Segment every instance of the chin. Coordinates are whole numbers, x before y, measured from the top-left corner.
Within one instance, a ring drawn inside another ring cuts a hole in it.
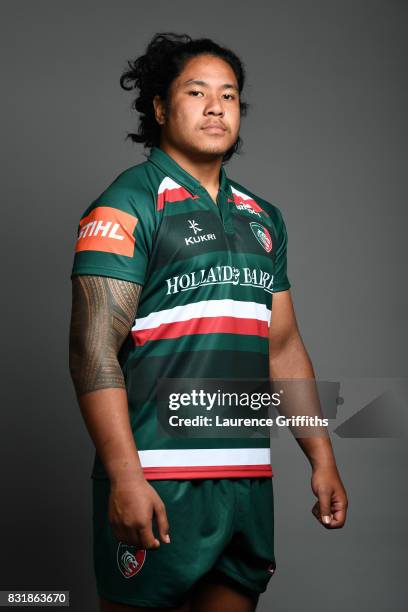
[[[201,143],[196,147],[196,151],[206,155],[217,156],[217,157],[222,156],[227,152],[232,145],[230,144],[223,144],[214,142],[212,143]]]

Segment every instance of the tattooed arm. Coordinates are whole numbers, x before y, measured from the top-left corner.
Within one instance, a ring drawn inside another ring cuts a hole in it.
[[[72,313],[71,317],[69,358],[71,375],[83,416],[98,453],[111,480],[142,472],[128,417],[127,397],[123,375],[117,356],[119,350],[130,330],[136,315],[142,285],[107,277],[85,275],[72,277]]]
[[[72,278],[72,313],[70,335],[70,369],[77,396],[100,389],[118,387],[125,388],[124,378],[117,357],[118,352],[127,336],[135,319],[142,285],[107,277],[95,276],[77,276]]]
[[[70,371],[83,417],[90,435],[111,482],[111,491],[109,507],[109,516],[115,535],[119,540],[145,548],[155,548],[161,544],[154,536],[151,523],[153,511],[156,515],[161,540],[168,543],[168,525],[164,505],[157,493],[145,480],[129,420],[127,395],[123,376],[117,355],[132,326],[136,315],[141,289],[141,285],[113,278],[89,275],[73,276],[72,283],[72,308],[70,332],[69,363]]]

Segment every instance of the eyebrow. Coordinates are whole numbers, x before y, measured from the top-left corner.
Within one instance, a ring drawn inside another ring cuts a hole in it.
[[[194,84],[199,85],[204,87],[208,87],[210,85],[206,82],[201,80],[195,79],[189,79],[183,83],[183,85]],[[233,89],[237,91],[239,93],[238,87],[236,85],[228,83],[223,84],[219,87],[222,89]]]

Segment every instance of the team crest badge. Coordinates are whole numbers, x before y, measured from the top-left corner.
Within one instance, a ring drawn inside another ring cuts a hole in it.
[[[130,578],[137,574],[142,569],[146,556],[146,549],[138,549],[134,546],[119,542],[117,550],[117,561],[119,569],[125,578]]]
[[[269,253],[272,249],[272,240],[269,231],[263,226],[256,222],[250,222],[250,226],[252,231],[254,235],[265,251]]]

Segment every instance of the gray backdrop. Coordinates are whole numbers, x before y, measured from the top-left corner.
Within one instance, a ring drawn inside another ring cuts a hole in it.
[[[131,96],[120,89],[118,80],[127,60],[141,54],[154,32],[173,31],[211,37],[235,50],[244,60],[249,77],[245,96],[252,106],[242,125],[244,151],[226,166],[229,175],[281,208],[287,224],[289,274],[299,325],[319,378],[400,377],[406,376],[407,310],[406,263],[407,115],[408,2],[401,0],[337,0],[200,3],[183,1],[1,2],[2,86],[2,248],[4,348],[2,396],[0,589],[70,589],[73,611],[96,610],[91,551],[91,466],[94,451],[78,409],[68,371],[68,329],[71,303],[70,276],[77,223],[84,209],[122,170],[143,160],[142,149],[123,139],[137,121],[130,110]],[[277,570],[258,610],[346,610],[403,612],[406,604],[406,476],[407,454],[405,440],[345,439],[333,438],[338,464],[351,501],[346,528],[329,532],[318,524],[310,511],[315,500],[310,488],[310,466],[295,442],[283,436],[273,442]]]

